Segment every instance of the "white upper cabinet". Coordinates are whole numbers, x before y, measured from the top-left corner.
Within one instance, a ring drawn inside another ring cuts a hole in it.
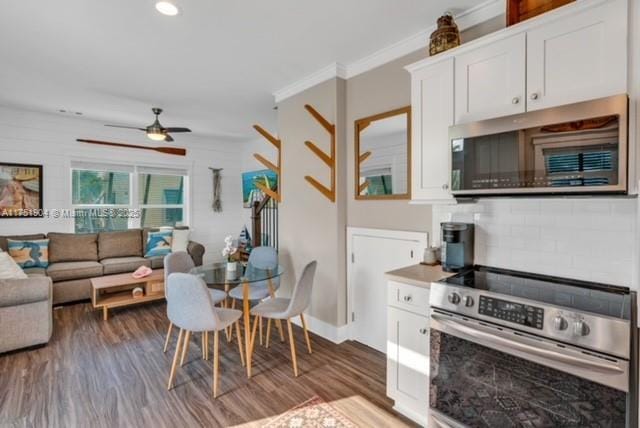
[[[612,0],[594,8],[582,11],[565,19],[556,20],[527,32],[527,111],[535,110],[609,96],[627,92],[627,0]]]
[[[455,57],[455,124],[521,113],[525,111],[526,34],[522,33],[467,52]]]
[[[427,202],[449,201],[453,200],[449,190],[450,172],[450,153],[448,141],[448,128],[454,124],[454,104],[453,59],[451,58],[433,65],[416,71],[412,73],[412,200],[417,201]]]

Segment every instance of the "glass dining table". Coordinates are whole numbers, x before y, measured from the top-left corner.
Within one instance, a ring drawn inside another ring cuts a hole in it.
[[[250,286],[258,286],[259,283],[267,285],[270,297],[275,298],[275,288],[272,280],[284,274],[284,268],[279,265],[271,269],[259,268],[250,264],[244,266],[238,262],[236,270],[229,270],[226,263],[221,262],[195,267],[190,273],[202,278],[209,288],[222,289],[227,293],[233,288],[237,286],[243,286],[243,311],[244,329],[243,338],[238,337],[238,341],[244,339],[246,362],[247,376],[251,378],[251,365],[255,336],[251,334],[250,323]],[[276,324],[282,336],[282,328],[281,324]],[[228,300],[223,301],[223,307],[228,307]]]

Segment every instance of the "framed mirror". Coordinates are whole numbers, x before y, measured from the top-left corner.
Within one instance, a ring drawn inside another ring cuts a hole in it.
[[[410,149],[411,127],[411,106],[406,107],[364,118],[355,121],[355,198],[367,200],[378,199],[410,199],[411,179],[411,153]]]

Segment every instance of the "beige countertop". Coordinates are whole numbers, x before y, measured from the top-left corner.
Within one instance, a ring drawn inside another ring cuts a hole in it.
[[[430,288],[431,282],[435,282],[454,275],[455,274],[443,271],[441,265],[430,266],[418,264],[407,267],[391,271],[385,274],[388,280],[400,282],[422,287]]]

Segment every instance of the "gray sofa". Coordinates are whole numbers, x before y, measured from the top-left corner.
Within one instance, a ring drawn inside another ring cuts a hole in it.
[[[52,305],[89,299],[91,295],[90,278],[132,272],[142,265],[156,269],[163,267],[163,256],[144,258],[148,229],[136,229],[120,232],[106,232],[95,234],[74,234],[50,233],[46,236],[49,240],[49,264],[47,268],[29,268],[24,270],[29,279],[0,280],[0,353],[47,342],[51,335],[52,328],[51,311]],[[191,241],[187,249],[197,267],[201,265],[205,249],[201,244]],[[45,239],[45,234],[16,236],[0,236],[0,249],[7,251],[7,239],[22,240]]]

